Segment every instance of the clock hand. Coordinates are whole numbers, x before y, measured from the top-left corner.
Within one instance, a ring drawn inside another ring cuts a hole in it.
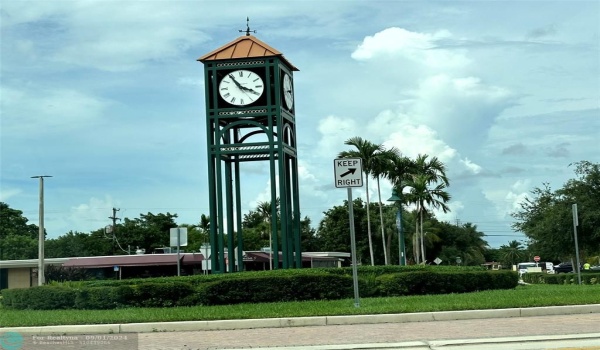
[[[259,95],[259,93],[252,89],[244,86],[240,86],[240,89],[245,92],[246,92],[246,91],[251,93],[255,95]]]
[[[228,74],[228,75],[233,81],[240,90],[245,92],[246,91],[250,92],[255,95],[261,95],[252,89],[244,86],[236,80],[234,76],[232,74]]]
[[[232,74],[228,74],[229,77],[231,78],[238,88],[243,89],[242,85],[238,82]]]

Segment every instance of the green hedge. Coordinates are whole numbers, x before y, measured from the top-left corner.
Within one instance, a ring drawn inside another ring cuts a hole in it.
[[[67,309],[72,308],[77,294],[76,290],[67,287],[55,286],[42,286],[22,289],[8,289],[2,290],[2,303],[5,307],[13,309],[38,309],[42,310],[47,309]]]
[[[576,273],[546,274],[548,273],[527,273],[522,275],[523,281],[527,283],[538,284],[578,284],[578,277]],[[581,272],[581,278],[582,284],[600,284],[600,272]]]
[[[348,298],[353,295],[353,282],[351,277],[328,274],[311,274],[307,275],[273,276],[250,277],[231,280],[224,280],[207,283],[199,288],[199,300],[202,305],[217,305],[242,303],[279,302],[305,300],[327,300]]]
[[[353,283],[351,269],[298,269],[183,277],[170,277],[115,281],[70,282],[23,289],[8,289],[2,291],[4,307],[13,309],[112,309],[124,307],[162,307],[296,301],[305,300],[333,300],[353,297]],[[429,267],[408,268],[376,267],[364,267],[359,270],[359,289],[361,297],[388,296],[423,294],[462,293],[490,289],[506,289],[516,287],[518,282],[517,272],[508,271],[483,271],[479,269],[440,269]]]
[[[518,284],[518,276],[515,272],[509,271],[476,271],[450,272],[418,271],[410,273],[398,273],[379,276],[377,279],[379,283],[379,291],[381,296],[398,296],[411,295],[434,294],[462,293],[480,291],[494,289],[510,289],[515,288]]]

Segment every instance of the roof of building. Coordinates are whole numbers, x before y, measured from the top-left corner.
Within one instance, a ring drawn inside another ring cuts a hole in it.
[[[261,262],[269,262],[271,257],[269,251],[244,251],[244,261]],[[309,255],[309,253],[302,253],[302,261],[321,260],[338,260],[340,256],[327,256]],[[280,261],[282,258],[282,253],[280,251],[279,254]]]
[[[34,267],[38,267],[39,261],[38,259],[26,259],[24,260],[4,260],[0,261],[0,268],[15,268]],[[49,258],[44,260],[44,265],[61,265],[72,258]]]
[[[118,266],[144,266],[173,265],[177,264],[177,253],[169,253],[167,254],[146,254],[126,255],[104,256],[80,257],[56,258],[51,258],[43,260],[45,265],[61,265],[67,267],[79,267],[98,268]],[[336,252],[302,252],[302,261],[308,261],[317,259],[322,260],[336,260],[350,257],[350,253]],[[13,268],[38,267],[38,259],[28,259],[26,260],[8,260],[0,261],[0,268]],[[265,262],[269,262],[270,256],[268,251],[244,251],[244,261]],[[200,264],[204,259],[204,255],[200,253],[180,253],[181,263],[185,265],[196,264]],[[279,251],[280,261],[283,254]]]
[[[92,267],[96,268],[118,266],[146,266],[169,265],[173,265],[177,264],[177,254],[141,254],[137,255],[124,255],[110,256],[88,257],[82,257],[72,258],[62,265],[66,267]],[[198,253],[180,253],[181,264],[187,265],[192,264],[200,264],[204,258],[202,254]]]
[[[283,60],[294,72],[299,70],[285,58],[282,53],[263,42],[254,36],[250,35],[244,35],[196,59],[201,62],[220,60],[224,60],[250,58],[271,57],[275,56]]]

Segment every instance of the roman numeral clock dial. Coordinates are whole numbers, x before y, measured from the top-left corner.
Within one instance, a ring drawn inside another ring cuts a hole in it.
[[[294,97],[292,80],[289,74],[285,73],[284,73],[282,86],[283,92],[284,101],[286,106],[288,110],[292,111],[294,103]]]
[[[236,70],[228,73],[223,77],[219,84],[219,94],[222,99],[228,103],[235,106],[245,106],[253,103],[261,97],[264,91],[264,83],[261,77],[257,74],[248,70]]]

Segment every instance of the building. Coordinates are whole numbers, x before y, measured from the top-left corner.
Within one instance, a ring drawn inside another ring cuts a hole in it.
[[[146,254],[82,257],[58,258],[44,259],[46,268],[58,270],[63,269],[85,269],[89,279],[119,279],[172,276],[177,276],[177,258],[180,258],[181,275],[190,275],[207,274],[211,272],[210,257],[205,259],[203,253],[168,253],[164,254]],[[0,289],[25,288],[38,286],[37,280],[38,259],[31,259],[27,260],[12,260],[0,261]],[[332,252],[306,252],[301,254],[303,268],[322,267],[340,267],[346,265],[350,258],[350,253]],[[268,270],[272,268],[270,261],[274,260],[267,250],[243,252],[244,266],[246,270]],[[52,278],[47,269],[46,276],[47,280]]]

